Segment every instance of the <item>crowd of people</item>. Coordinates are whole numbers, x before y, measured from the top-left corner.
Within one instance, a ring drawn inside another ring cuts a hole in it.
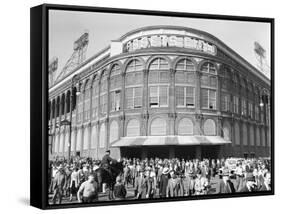
[[[226,194],[240,192],[271,191],[271,167],[269,159],[260,159],[256,158],[248,159],[205,159],[201,160],[197,159],[188,160],[175,158],[171,159],[151,158],[152,159],[126,158],[122,158],[123,172],[118,175],[113,190],[114,200],[134,199],[163,198],[187,196],[213,194]],[[62,203],[62,199],[71,202],[75,200],[83,203],[98,201],[100,191],[96,176],[96,170],[102,166],[102,160],[94,160],[90,158],[82,158],[76,157],[68,161],[64,159],[58,159],[50,161],[49,170],[49,192],[51,197],[50,202],[54,204],[57,203]],[[132,197],[128,197],[128,190],[133,191]]]

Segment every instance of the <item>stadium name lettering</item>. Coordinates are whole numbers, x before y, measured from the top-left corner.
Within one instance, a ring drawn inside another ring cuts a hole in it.
[[[216,55],[216,46],[202,40],[185,36],[177,36],[171,35],[173,36],[161,35],[155,35],[151,36],[146,36],[134,39],[130,41],[125,44],[125,50],[126,52],[130,52],[141,49],[157,47],[177,47],[191,49],[195,50],[214,55]]]

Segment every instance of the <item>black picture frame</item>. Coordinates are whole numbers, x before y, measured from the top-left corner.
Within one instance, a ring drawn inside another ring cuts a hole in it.
[[[30,58],[31,72],[30,77],[31,81],[30,86],[31,107],[30,112],[30,122],[31,126],[30,131],[30,204],[35,207],[42,209],[51,209],[64,208],[85,207],[129,204],[167,202],[183,200],[195,200],[240,197],[268,195],[274,195],[274,185],[275,181],[274,170],[274,81],[274,51],[275,47],[274,28],[274,18],[269,18],[219,15],[176,12],[139,10],[114,8],[94,7],[67,5],[43,4],[30,9],[30,33],[31,53]],[[109,13],[122,14],[131,14],[175,17],[200,18],[218,20],[228,20],[270,23],[271,43],[271,60],[270,64],[271,68],[271,97],[270,101],[271,113],[271,172],[272,176],[271,181],[271,191],[248,193],[222,194],[218,195],[208,195],[162,199],[118,201],[102,201],[90,204],[70,204],[48,205],[48,185],[47,181],[48,167],[48,80],[48,25],[48,10],[80,11]]]

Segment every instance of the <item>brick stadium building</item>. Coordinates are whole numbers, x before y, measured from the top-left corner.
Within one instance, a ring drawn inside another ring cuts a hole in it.
[[[131,31],[117,40],[112,41],[109,46],[90,58],[74,70],[63,77],[49,87],[49,121],[50,133],[49,138],[50,152],[52,156],[68,156],[68,150],[72,155],[89,156],[95,158],[101,158],[106,150],[110,148],[113,157],[166,157],[193,158],[208,157],[212,158],[229,156],[238,157],[251,156],[264,157],[270,155],[271,138],[270,133],[270,80],[264,75],[221,41],[208,33],[190,28],[170,26],[152,26]],[[70,125],[61,125],[63,120],[71,121],[72,126],[70,142]],[[74,76],[79,81],[73,83]],[[73,110],[70,116],[71,105]]]

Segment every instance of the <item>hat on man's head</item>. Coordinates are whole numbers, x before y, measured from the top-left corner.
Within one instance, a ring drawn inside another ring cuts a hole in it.
[[[110,150],[106,150],[107,153],[110,153]]]
[[[246,177],[246,181],[251,181],[255,182],[255,178],[253,174],[254,173],[247,173]]]

